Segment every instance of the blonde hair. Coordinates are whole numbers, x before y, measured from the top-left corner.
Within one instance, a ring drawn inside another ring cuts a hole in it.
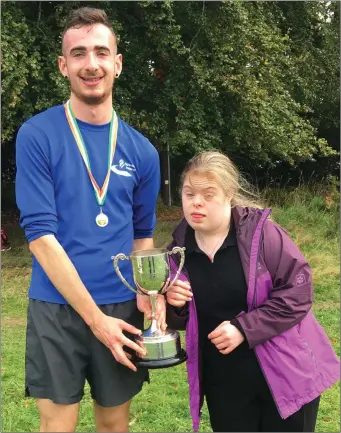
[[[194,156],[187,164],[182,174],[180,184],[180,189],[182,190],[185,178],[192,174],[197,174],[212,175],[225,192],[226,196],[231,197],[231,206],[263,208],[259,195],[254,191],[250,184],[246,181],[232,161],[224,154],[218,151],[205,151]]]

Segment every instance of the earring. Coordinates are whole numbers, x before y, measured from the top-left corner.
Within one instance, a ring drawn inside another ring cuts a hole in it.
[[[119,77],[119,73],[116,73],[115,76],[117,79]]]

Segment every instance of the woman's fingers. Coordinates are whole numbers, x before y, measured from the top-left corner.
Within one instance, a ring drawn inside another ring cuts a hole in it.
[[[191,291],[191,287],[189,282],[186,281],[176,280],[172,287],[169,289],[171,290],[176,287],[176,288],[180,288],[184,289],[188,291]]]
[[[220,351],[227,348],[228,346],[229,348],[229,342],[225,341],[221,343],[216,345],[216,348]]]
[[[180,307],[184,306],[186,302],[188,302],[192,300],[193,296],[190,285],[188,282],[180,281],[182,280],[177,280],[174,284],[166,293],[167,300],[169,304],[176,307]]]
[[[167,300],[168,304],[169,304],[176,307],[182,307],[186,304],[187,300],[188,299],[178,300],[176,297],[175,299],[173,298],[167,297]]]
[[[187,294],[175,293],[169,293],[167,296],[167,300],[171,299],[177,301],[191,301],[192,299],[193,298],[186,295]]]
[[[211,339],[211,342],[215,345],[223,343],[225,340],[226,342],[226,336],[221,335],[215,338]]]

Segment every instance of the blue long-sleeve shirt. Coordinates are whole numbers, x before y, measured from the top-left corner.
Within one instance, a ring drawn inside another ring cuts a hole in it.
[[[96,218],[100,211],[88,173],[66,118],[64,106],[60,105],[51,108],[33,117],[24,123],[18,132],[16,144],[16,198],[20,213],[20,224],[24,229],[28,243],[47,234],[53,234],[63,247],[76,268],[83,282],[97,304],[103,304],[123,302],[134,298],[135,294],[124,286],[114,271],[111,257],[121,252],[127,255],[132,252],[134,239],[151,238],[156,222],[155,207],[160,185],[160,173],[158,153],[148,140],[122,120],[118,119],[118,132],[116,150],[111,169],[111,175],[103,212],[110,218],[107,227],[97,227]],[[103,125],[93,125],[77,120],[89,157],[92,174],[101,188],[108,169],[108,144],[110,123]],[[37,260],[33,257],[31,282],[29,290],[29,298],[62,304],[67,302],[51,282]],[[130,261],[120,261],[120,270],[127,280],[134,287]]]

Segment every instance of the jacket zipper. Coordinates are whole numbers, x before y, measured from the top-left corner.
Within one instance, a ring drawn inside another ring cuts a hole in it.
[[[276,400],[273,393],[272,389],[264,371],[263,367],[259,359],[256,349],[254,349],[254,352],[256,356],[259,365],[262,371],[264,377],[266,381],[271,394],[274,402],[278,410],[278,411],[283,419],[280,409]],[[254,293],[252,303],[252,309],[256,309],[256,287],[257,277],[255,278],[254,287]],[[257,258],[257,262],[258,264],[258,260],[260,251],[261,242],[259,242],[258,249]],[[264,224],[266,220],[266,219],[265,219],[262,226],[262,233],[263,231]],[[270,212],[267,213],[270,214]]]
[[[198,372],[199,392],[199,414],[198,412],[199,420],[199,424],[201,418],[203,402],[203,398],[204,398],[202,390],[201,370],[199,362],[201,356],[200,352],[199,343],[198,346]],[[183,266],[182,271],[186,277],[188,281],[190,281],[188,272],[187,271],[185,267],[186,266]],[[178,255],[177,255],[172,258],[176,260],[174,260],[176,265],[179,266],[180,262],[179,261]],[[188,306],[188,313],[190,314],[189,312],[190,308]]]
[[[251,306],[252,308],[256,308],[256,284],[257,278],[255,278],[254,287],[254,291],[253,298]],[[259,242],[257,254],[257,259],[256,263],[258,263],[258,261],[260,250],[261,242]],[[262,226],[262,233],[263,231],[264,224],[266,220],[266,219],[264,219]],[[267,218],[271,211],[269,210],[265,212],[267,213]],[[257,271],[257,264],[256,266],[256,273]]]

